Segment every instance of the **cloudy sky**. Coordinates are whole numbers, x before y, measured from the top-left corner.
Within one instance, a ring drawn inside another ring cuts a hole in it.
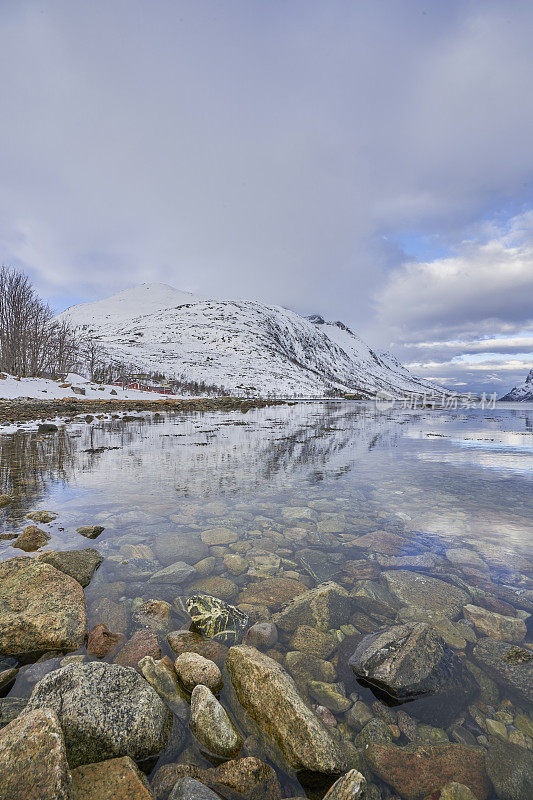
[[[207,296],[254,298],[345,321],[377,348],[389,349],[419,373],[453,386],[502,393],[524,378],[533,361],[533,3],[529,0],[448,0],[444,3],[408,0],[128,0],[0,0],[0,261],[25,268],[58,311],[75,302],[98,299],[135,283],[160,281]]]

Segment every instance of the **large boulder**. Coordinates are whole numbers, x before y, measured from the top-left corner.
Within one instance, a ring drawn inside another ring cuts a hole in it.
[[[294,681],[277,662],[252,647],[243,645],[231,647],[226,664],[238,700],[264,733],[271,737],[278,746],[291,766],[296,769],[331,774],[342,773],[348,765],[346,756],[341,746],[319,718],[305,703],[299,694]]]
[[[370,685],[378,694],[383,693],[397,703],[407,702],[419,697],[415,713],[421,718],[432,722],[436,711],[434,698],[423,700],[424,696],[439,694],[439,712],[441,725],[451,722],[456,711],[466,704],[473,691],[473,681],[470,675],[463,670],[461,662],[439,634],[428,623],[416,622],[392,627],[384,631],[370,634],[360,641],[348,662],[358,679]]]
[[[72,771],[73,800],[154,800],[145,777],[129,757],[122,757],[80,766]]]
[[[475,659],[501,682],[515,692],[528,704],[533,696],[533,652],[526,648],[502,642],[486,637],[478,642],[473,651]]]
[[[292,632],[302,625],[315,627],[322,631],[327,631],[349,621],[351,613],[351,599],[347,591],[334,582],[326,582],[299,595],[278,614],[274,616],[273,620],[278,627],[287,632]]]
[[[469,603],[470,598],[467,592],[447,582],[418,573],[407,570],[394,570],[383,573],[383,577],[391,594],[404,605],[413,606],[423,609],[431,615],[448,617],[452,619],[457,618],[465,605]]]
[[[82,550],[68,551],[50,551],[37,555],[36,559],[42,562],[47,563],[78,581],[84,587],[88,586],[96,570],[103,561],[103,556],[94,548],[87,548]]]
[[[84,591],[78,581],[45,563],[41,563],[30,557],[21,556],[0,563],[0,654],[19,656],[53,650],[71,651],[83,645],[87,631],[87,623]]]
[[[156,754],[165,747],[170,735],[172,719],[171,713],[151,686],[134,669],[98,662],[71,664],[48,674],[35,686],[28,704],[28,710],[39,708],[49,708],[56,711],[64,734],[69,764],[74,767],[115,757],[129,756],[136,761]]]
[[[0,731],[0,750],[1,754],[0,775],[0,798],[7,800],[71,800],[71,779],[62,731],[56,714],[49,709],[39,709],[28,713],[21,714]]]
[[[527,749],[491,736],[489,740],[489,747],[487,757],[487,769],[496,791],[497,796],[503,800],[530,800],[533,792],[533,753]]]
[[[483,749],[456,744],[426,745],[409,745],[403,748],[392,744],[370,743],[365,751],[365,758],[374,774],[390,785],[404,800],[422,800],[441,789],[448,781],[455,781],[468,787],[479,800],[485,800],[490,790],[490,783],[485,766]]]

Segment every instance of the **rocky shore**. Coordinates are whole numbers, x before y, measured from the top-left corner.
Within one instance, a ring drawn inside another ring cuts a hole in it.
[[[218,398],[166,399],[162,400],[85,400],[81,399],[45,400],[22,399],[12,400],[0,399],[0,424],[28,422],[40,420],[46,421],[58,418],[64,423],[73,421],[80,416],[93,415],[107,415],[117,413],[151,412],[156,413],[169,412],[228,411],[237,410],[245,412],[253,408],[262,408],[266,406],[283,404],[283,401],[222,397]]]
[[[44,551],[47,539],[23,530],[25,547],[34,540],[35,550],[0,562],[0,686],[5,697],[0,699],[1,800],[218,800],[280,800],[304,795],[331,800],[529,800],[533,770],[533,647],[528,634],[533,592],[493,581],[505,553],[494,547],[485,551],[453,547],[444,550],[420,543],[417,532],[394,530],[356,531],[346,519],[321,505],[282,507],[278,518],[258,513],[244,532],[213,502],[207,511],[214,518],[211,527],[189,525],[188,535],[164,530],[138,541],[132,533],[121,538],[119,555],[103,556],[98,547],[105,526],[82,524],[77,533],[98,546],[68,551]],[[39,509],[27,515],[38,534],[61,518],[55,512]],[[515,582],[528,585],[529,563],[516,557],[510,566]]]

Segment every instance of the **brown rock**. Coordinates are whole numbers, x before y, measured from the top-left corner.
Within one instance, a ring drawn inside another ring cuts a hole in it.
[[[73,800],[154,800],[145,776],[141,773],[132,759],[128,756],[80,766],[72,771]]]
[[[63,735],[57,715],[49,709],[39,709],[18,716],[0,731],[0,750],[1,754],[0,777],[0,798],[7,800],[71,800],[71,777],[68,766]]]
[[[51,522],[57,518],[57,514],[53,512],[41,510],[41,511],[32,512],[26,515],[26,518],[38,523],[42,524],[46,524]]]
[[[178,655],[188,652],[198,653],[206,658],[215,662],[219,667],[223,665],[229,649],[224,645],[213,640],[204,638],[202,635],[194,631],[184,630],[180,630],[168,633],[167,640],[173,652]]]
[[[93,655],[101,659],[116,646],[123,638],[123,634],[113,633],[102,623],[95,626],[89,631],[86,648],[88,654]]]
[[[118,653],[114,659],[114,663],[123,666],[136,668],[139,661],[147,655],[155,659],[160,659],[162,654],[156,634],[150,630],[140,630],[132,635]]]
[[[191,691],[198,685],[203,685],[214,691],[221,689],[222,683],[221,672],[217,665],[211,660],[207,659],[199,654],[192,652],[181,653],[175,661],[175,669],[178,676],[187,690]]]
[[[441,788],[449,781],[455,781],[469,787],[479,800],[485,800],[490,790],[490,782],[486,772],[484,752],[481,748],[477,748],[456,744],[428,745],[409,745],[403,748],[392,744],[370,743],[366,749],[365,756],[373,772],[392,787],[406,800],[421,800]]]
[[[290,641],[291,650],[296,650],[325,659],[333,653],[337,647],[339,643],[335,636],[306,625],[300,625],[296,630]]]
[[[487,610],[471,604],[464,605],[463,612],[465,618],[472,621],[477,632],[497,640],[518,644],[526,637],[527,629],[525,622],[520,618],[513,616],[505,616],[495,612]]]
[[[366,534],[353,540],[353,544],[358,547],[391,556],[402,554],[406,549],[408,542],[406,539],[391,532],[382,530],[378,530]]]
[[[244,588],[239,597],[239,603],[245,603],[265,605],[271,610],[279,610],[284,605],[307,590],[307,587],[299,581],[291,578],[268,578],[248,585]]]
[[[187,590],[189,595],[202,594],[207,594],[225,601],[231,601],[236,598],[238,591],[237,585],[232,581],[226,578],[219,576],[213,576],[200,579],[194,582]]]
[[[87,538],[93,539],[98,537],[105,529],[104,527],[96,525],[91,526],[83,526],[75,530],[78,532],[78,533]]]
[[[30,557],[20,556],[0,563],[0,653],[7,655],[20,655],[53,650],[75,650],[84,643],[87,627],[84,591],[77,581],[47,564],[39,562]]]
[[[48,542],[51,538],[49,534],[33,525],[28,525],[17,538],[12,547],[23,550],[26,552],[32,552],[37,550]]]

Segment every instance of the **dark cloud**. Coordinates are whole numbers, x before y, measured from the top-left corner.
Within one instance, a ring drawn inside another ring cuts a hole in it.
[[[413,312],[412,320],[392,314],[394,303],[410,305],[403,255],[393,239],[407,230],[439,236],[450,247],[503,206],[532,202],[533,152],[530,141],[533,107],[526,88],[533,82],[532,5],[529,1],[452,0],[448,3],[296,0],[290,3],[142,0],[94,0],[90,2],[4,0],[0,7],[1,126],[0,131],[0,244],[2,260],[24,266],[56,302],[99,298],[132,283],[159,280],[206,295],[253,297],[346,320],[352,327],[386,348],[402,329],[402,338],[411,343],[433,327],[439,339],[497,333],[526,314],[523,284],[494,280],[470,313],[468,298],[435,305],[427,316]]]

